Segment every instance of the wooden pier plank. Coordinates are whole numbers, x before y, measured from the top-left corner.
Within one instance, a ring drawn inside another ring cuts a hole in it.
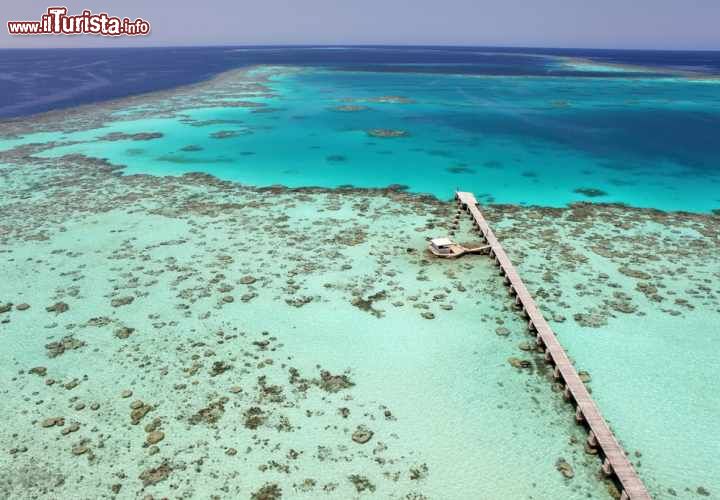
[[[597,440],[598,446],[608,461],[629,499],[651,499],[648,491],[607,424],[556,336],[546,321],[497,238],[479,209],[477,201],[471,192],[456,192],[456,198],[472,216],[475,224],[483,234],[494,256],[528,317],[534,326],[544,345],[558,369],[561,377],[580,410],[587,424]]]

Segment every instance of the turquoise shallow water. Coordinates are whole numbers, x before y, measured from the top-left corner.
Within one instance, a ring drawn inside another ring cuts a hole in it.
[[[27,129],[67,129],[0,140],[0,151],[25,146],[3,156],[0,236],[8,259],[0,302],[29,303],[29,310],[6,309],[2,333],[7,346],[0,367],[6,403],[0,413],[10,423],[0,440],[13,457],[0,462],[0,479],[11,477],[9,491],[45,487],[55,473],[69,480],[54,491],[67,498],[75,480],[98,498],[118,476],[128,498],[149,490],[168,495],[180,480],[185,495],[230,487],[243,498],[266,481],[277,482],[289,498],[317,498],[321,484],[331,489],[328,498],[349,498],[361,492],[348,476],[361,472],[375,484],[380,498],[494,498],[605,498],[606,485],[596,480],[597,459],[582,452],[583,432],[521,342],[528,340],[490,263],[483,256],[449,263],[423,259],[425,239],[444,234],[453,211],[427,199],[360,191],[253,191],[199,177],[159,177],[199,171],[250,185],[381,187],[396,183],[446,199],[456,186],[475,191],[483,202],[510,202],[515,206],[486,206],[508,251],[579,369],[590,370],[593,395],[655,497],[697,498],[717,491],[718,450],[712,439],[720,401],[705,388],[718,373],[717,219],[708,214],[687,215],[599,205],[556,211],[514,205],[563,206],[577,200],[616,201],[644,207],[705,212],[718,208],[717,150],[714,143],[720,86],[713,80],[492,77],[263,68],[194,89],[85,109],[54,120],[27,119]],[[151,404],[167,436],[157,451],[143,444],[145,433],[128,421],[129,405],[136,397]],[[289,365],[317,378],[321,366],[336,374],[348,369],[355,386],[351,391],[326,394],[311,384],[302,391],[288,374]],[[231,398],[218,422],[192,423],[194,414],[222,397]],[[268,423],[256,434],[239,422],[255,403],[268,413]],[[168,462],[174,479],[149,486],[137,480],[144,471]],[[70,334],[86,343],[52,359],[46,346]],[[357,425],[368,425],[376,434],[370,446],[356,446],[350,436]],[[81,426],[68,435],[41,423],[58,415]],[[125,166],[120,177],[74,152]],[[272,355],[257,346],[265,331],[280,341]],[[575,468],[574,480],[564,479],[555,468],[560,457]],[[507,361],[515,356],[531,360],[532,371],[515,370]],[[262,375],[281,386],[285,399],[273,400]],[[213,372],[216,359],[236,366],[224,376]],[[380,317],[355,300],[374,296]],[[68,312],[45,311],[60,299],[70,304]],[[121,326],[136,328],[127,339],[116,336]],[[229,447],[238,452],[239,466],[227,459]],[[130,304],[113,305],[113,298],[132,296]],[[399,137],[371,137],[374,128]],[[35,443],[26,439],[40,428],[44,435]],[[93,401],[101,405],[97,415],[85,410]],[[120,394],[129,387],[137,395],[127,401]],[[188,465],[209,462],[211,473]],[[47,365],[47,378],[29,369]],[[472,239],[467,222],[458,238]],[[298,486],[304,475],[318,484]]]
[[[92,189],[84,195],[63,190],[43,215],[33,210],[20,214],[28,231],[37,219],[62,218],[62,232],[51,223],[49,240],[19,240],[2,248],[8,264],[0,295],[31,307],[2,312],[4,350],[0,353],[4,428],[0,433],[0,492],[7,498],[73,498],[74,488],[82,488],[83,498],[101,498],[113,483],[121,485],[120,499],[146,495],[206,498],[223,493],[246,499],[264,483],[280,484],[284,498],[409,498],[413,499],[540,498],[606,498],[606,486],[595,478],[597,458],[585,455],[577,443],[584,435],[559,397],[535,371],[517,370],[507,363],[525,336],[523,321],[507,307],[507,297],[491,261],[483,257],[429,264],[424,253],[428,205],[390,202],[383,196],[285,193],[273,196],[233,189],[225,197],[199,185],[157,184],[161,192],[106,212],[96,210],[137,193],[152,193],[154,180],[147,177],[113,197],[118,177],[101,186],[90,170],[88,176],[70,175],[75,186]],[[320,369],[348,375],[354,386],[325,392],[312,383],[293,382],[292,369],[304,377],[316,377]],[[171,468],[170,479],[142,485],[142,472],[165,463]],[[165,438],[154,448],[143,444],[147,426],[157,418]],[[152,405],[149,414],[133,426],[129,417],[135,400]],[[192,419],[196,412],[225,397],[217,418]],[[255,428],[243,424],[243,414],[258,407],[267,420]],[[359,424],[373,431],[371,442],[359,444],[350,437]],[[76,343],[52,358],[49,345],[70,335]],[[565,479],[554,467],[560,457],[574,467],[574,479]],[[355,474],[371,482],[364,494],[347,479]],[[69,306],[63,313],[44,310],[59,299]],[[375,297],[370,309],[352,304],[364,297]],[[47,418],[65,418],[64,425],[45,425]],[[201,205],[183,206],[193,196]],[[220,206],[220,213],[202,213]],[[259,254],[259,245],[273,250]]]
[[[633,456],[641,476],[650,485],[654,478],[666,483],[662,491],[652,491],[659,498],[673,498],[668,486],[679,496],[699,496],[695,490],[684,491],[679,482],[702,483],[715,490],[714,472],[720,464],[718,443],[711,438],[720,406],[720,398],[705,389],[708,380],[720,374],[720,364],[715,355],[720,348],[720,332],[716,325],[719,317],[717,280],[720,270],[715,249],[710,255],[698,250],[703,228],[684,225],[671,216],[654,219],[648,215],[615,209],[605,217],[597,217],[585,226],[576,220],[552,223],[552,227],[540,225],[533,218],[512,226],[498,225],[498,232],[532,293],[536,295],[560,340],[577,364],[592,373],[592,394],[618,438],[628,451],[641,450],[641,456]],[[594,325],[576,320],[578,311],[605,319]],[[629,307],[616,307],[624,293],[629,301]],[[556,240],[564,251],[554,252],[551,240]],[[650,283],[658,292],[642,293]],[[545,231],[545,245],[536,244]]]
[[[634,206],[705,212],[720,208],[720,155],[715,145],[715,134],[720,122],[720,85],[717,80],[698,81],[681,78],[562,78],[462,76],[333,71],[307,68],[271,78],[270,85],[275,97],[249,99],[267,105],[265,109],[238,107],[183,110],[181,117],[118,121],[95,133],[68,134],[69,140],[83,140],[115,131],[134,133],[160,131],[166,136],[160,141],[126,141],[83,143],[51,150],[48,155],[82,152],[128,166],[126,173],[176,174],[203,170],[229,180],[255,185],[382,187],[391,184],[407,185],[410,190],[448,198],[457,186],[483,195],[483,201],[560,206],[579,200],[626,203]],[[381,138],[368,136],[371,129],[390,129],[408,133],[403,137]],[[337,111],[338,106],[359,106],[359,111]],[[226,131],[236,135],[219,139],[211,134]],[[405,99],[379,102],[381,96],[399,96]],[[201,146],[202,151],[181,151],[187,145]]]

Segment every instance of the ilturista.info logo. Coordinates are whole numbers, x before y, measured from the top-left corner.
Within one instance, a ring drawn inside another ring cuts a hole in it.
[[[41,17],[39,21],[7,21],[9,35],[80,35],[84,34],[106,36],[141,36],[150,34],[150,23],[142,18],[131,19],[126,17],[122,18],[112,16],[104,12],[100,13],[93,13],[89,10],[83,10],[81,14],[69,15],[67,7],[49,7]]]

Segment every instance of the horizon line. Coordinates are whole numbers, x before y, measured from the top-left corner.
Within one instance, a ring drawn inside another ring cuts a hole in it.
[[[4,47],[0,46],[0,50],[91,50],[146,49],[193,48],[334,48],[360,48],[383,47],[387,48],[418,47],[467,48],[516,49],[557,50],[619,51],[641,52],[720,52],[720,48],[630,48],[554,46],[516,45],[476,45],[445,43],[437,44],[403,43],[384,44],[380,43],[345,44],[316,44],[275,43],[271,44],[218,44],[144,45],[98,46],[63,47]]]

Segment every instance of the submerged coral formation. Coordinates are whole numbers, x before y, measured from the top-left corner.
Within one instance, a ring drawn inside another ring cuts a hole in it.
[[[393,185],[383,189],[252,187],[197,173],[175,176],[125,175],[122,165],[80,154],[42,155],[58,144],[52,141],[16,144],[0,152],[0,253],[4,274],[0,286],[0,393],[0,419],[0,494],[3,498],[105,496],[284,498],[491,498],[501,491],[507,498],[596,498],[618,493],[613,484],[596,480],[598,458],[582,446],[584,434],[552,385],[553,378],[508,299],[493,264],[481,254],[455,261],[435,260],[425,250],[428,239],[453,231],[454,204]],[[675,445],[671,440],[653,444],[636,429],[679,428],[665,414],[693,411],[683,398],[706,378],[688,379],[686,392],[648,390],[648,380],[668,389],[675,382],[666,356],[692,355],[701,373],[713,373],[713,339],[693,350],[684,339],[661,328],[688,325],[686,338],[720,312],[719,280],[720,220],[719,215],[666,212],[609,204],[577,203],[563,209],[494,204],[482,208],[555,330],[654,494],[715,491],[704,471],[672,478],[661,472],[660,449]],[[248,96],[272,95],[263,73],[252,80],[226,76],[207,94],[196,87],[2,124],[6,137],[45,130],[93,130],[119,112],[135,117],[180,115],[195,107],[264,108]],[[697,418],[697,433],[677,432],[699,449],[713,419]],[[99,137],[103,141],[159,141],[161,131]],[[324,168],[341,170],[345,155],[322,155]],[[465,221],[454,237],[469,240],[478,238]],[[412,100],[385,95],[366,102],[402,104]],[[473,167],[452,161],[450,173],[472,175]],[[234,142],[236,128],[207,133]],[[479,169],[502,169],[502,163],[488,159]],[[452,153],[434,148],[426,153],[449,159]],[[204,148],[188,143],[181,152],[200,153]],[[613,394],[636,398],[638,409]],[[185,116],[187,122],[208,127],[202,119]],[[663,344],[681,343],[683,349],[666,349]],[[653,407],[657,416],[645,414],[641,407]],[[403,131],[381,129],[380,137]]]

